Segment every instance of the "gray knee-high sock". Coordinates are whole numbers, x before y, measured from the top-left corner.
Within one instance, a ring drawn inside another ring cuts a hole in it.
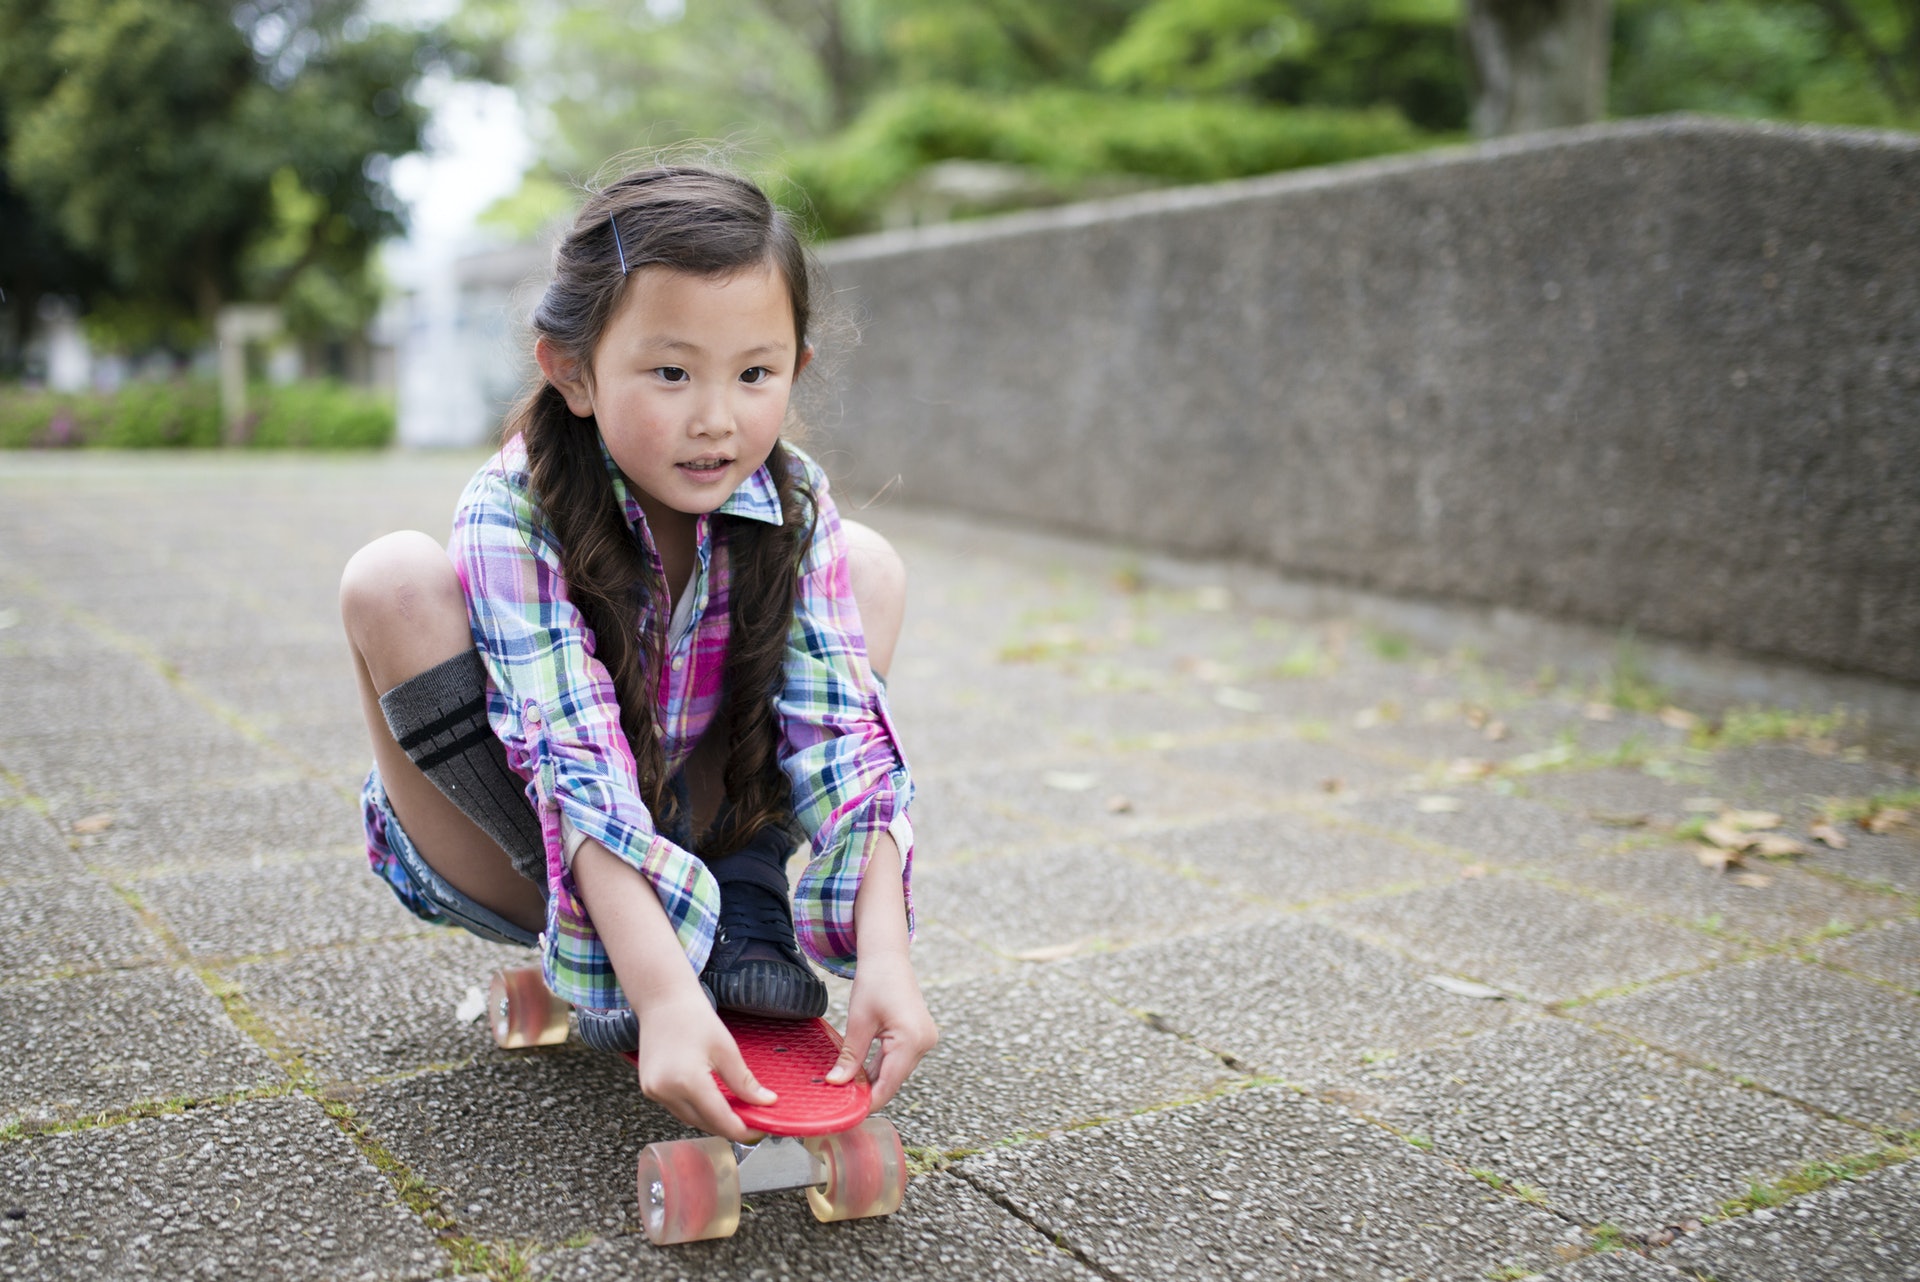
[[[493,733],[487,720],[485,671],[476,651],[469,650],[395,686],[380,698],[380,706],[396,742],[428,779],[507,853],[517,871],[544,887],[546,883],[546,858],[539,821],[526,800],[523,781],[507,765],[503,745]]]

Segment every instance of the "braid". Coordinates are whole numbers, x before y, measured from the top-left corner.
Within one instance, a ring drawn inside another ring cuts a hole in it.
[[[725,712],[730,738],[723,785],[731,804],[731,821],[707,840],[709,858],[740,848],[766,826],[787,823],[791,817],[790,793],[779,767],[780,734],[776,700],[781,686],[801,565],[810,546],[813,529],[814,499],[784,445],[776,443],[768,461],[784,517],[779,527],[741,518],[727,519],[724,534],[730,572],[730,636],[725,672]]]

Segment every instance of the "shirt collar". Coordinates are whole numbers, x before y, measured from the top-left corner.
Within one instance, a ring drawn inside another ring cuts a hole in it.
[[[777,489],[768,467],[763,463],[716,509],[716,513],[737,516],[780,526],[783,516]],[[616,499],[629,526],[635,529],[644,528],[644,513],[626,478],[602,440],[600,444],[603,460],[611,478]]]

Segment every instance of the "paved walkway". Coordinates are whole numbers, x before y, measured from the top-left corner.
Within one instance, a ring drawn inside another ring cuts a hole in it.
[[[797,1196],[755,1200],[732,1241],[655,1251],[636,1230],[636,1150],[682,1130],[640,1096],[622,1062],[579,1047],[505,1054],[454,1010],[512,952],[416,923],[365,873],[351,800],[366,758],[332,605],[338,567],[361,541],[399,525],[441,531],[472,457],[363,459],[94,457],[0,458],[0,1242],[0,1277],[432,1277],[1201,1278],[1920,1279],[1920,832],[1888,813],[1918,786],[1910,770],[1849,747],[1849,729],[1759,712],[1689,729],[1683,716],[1600,706],[1534,675],[1554,654],[1507,673],[1337,619],[1306,622],[1119,553],[898,511],[868,513],[906,552],[917,582],[893,689],[919,781],[918,960],[945,1040],[890,1110],[923,1172],[891,1220],[816,1227]],[[1810,854],[1707,869],[1695,853],[1708,820],[1807,845]],[[1658,708],[1625,672],[1619,693]],[[1814,843],[1823,816],[1844,850]]]

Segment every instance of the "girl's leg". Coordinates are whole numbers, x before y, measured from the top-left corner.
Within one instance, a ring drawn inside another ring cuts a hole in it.
[[[904,562],[888,540],[872,528],[856,521],[843,520],[842,525],[847,544],[852,588],[861,618],[870,664],[875,673],[885,678],[890,669],[903,621],[906,592],[906,571]]]
[[[545,910],[541,887],[519,874],[502,846],[450,801],[396,742],[379,699],[397,686],[473,649],[462,588],[443,550],[431,537],[414,531],[382,537],[355,554],[344,571],[341,586],[342,617],[353,654],[362,709],[387,798],[418,853],[436,873],[479,904],[532,932],[544,928]]]

